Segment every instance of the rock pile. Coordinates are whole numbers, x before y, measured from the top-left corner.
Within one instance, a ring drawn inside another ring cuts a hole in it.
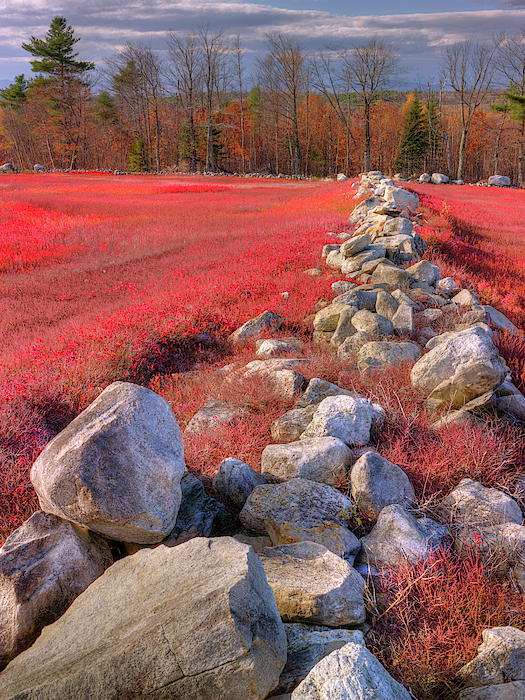
[[[371,437],[386,417],[382,405],[317,377],[307,381],[300,371],[306,364],[299,339],[271,337],[285,320],[269,310],[236,330],[231,341],[240,344],[255,342],[258,359],[241,368],[222,369],[266,381],[296,404],[272,424],[273,443],[263,451],[260,474],[235,457],[223,460],[212,483],[215,494],[241,508],[238,523],[185,467],[180,429],[167,402],[146,388],[119,382],[111,385],[43,450],[30,472],[42,509],[10,536],[0,551],[0,664],[8,664],[0,677],[0,700],[100,699],[203,700],[320,700],[367,697],[408,700],[411,696],[365,647],[367,589],[380,570],[427,559],[437,547],[461,549],[483,535],[482,552],[496,553],[518,583],[525,588],[525,529],[519,504],[502,492],[466,478],[438,505],[439,520],[418,515],[414,490],[405,472],[370,446]],[[322,251],[328,267],[346,276],[333,284],[335,298],[312,318],[315,338],[367,372],[405,362],[411,367],[411,384],[426,392],[428,409],[452,408],[442,421],[473,420],[484,410],[525,419],[525,399],[514,386],[493,341],[494,328],[517,331],[510,321],[419,257],[427,250],[415,220],[418,199],[375,171],[363,178],[361,189],[371,195],[350,214],[356,232],[339,237]],[[521,697],[525,692],[525,633],[510,626],[485,630],[478,655],[461,670],[462,700]],[[197,435],[244,418],[246,412],[211,398],[189,423],[185,431]],[[432,327],[461,307],[468,307],[455,330],[440,334]],[[348,528],[351,517],[367,515],[374,527],[361,540]],[[337,487],[347,480],[352,496],[345,496]]]

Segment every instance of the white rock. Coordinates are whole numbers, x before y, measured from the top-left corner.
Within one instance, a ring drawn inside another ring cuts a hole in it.
[[[505,176],[497,175],[493,175],[488,178],[488,186],[506,187],[510,187],[511,181],[509,177]]]
[[[322,659],[292,693],[291,700],[411,700],[412,696],[404,687],[392,678],[372,653],[361,645],[350,642],[340,649],[333,652]]]
[[[441,173],[433,173],[431,176],[431,180],[430,180],[432,184],[446,184],[450,182],[450,181],[449,177]]]
[[[331,437],[318,437],[285,444],[269,445],[263,450],[261,458],[261,472],[268,481],[272,481],[274,477],[284,480],[299,477],[335,486],[339,485],[354,461],[354,455],[347,445],[337,438]]]

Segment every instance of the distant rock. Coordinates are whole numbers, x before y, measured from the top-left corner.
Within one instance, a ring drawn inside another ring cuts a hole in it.
[[[447,184],[451,181],[450,180],[448,176],[441,173],[434,173],[431,175],[430,182],[433,184]]]
[[[488,186],[506,187],[510,187],[511,181],[509,177],[505,176],[497,175],[493,175],[488,178]]]

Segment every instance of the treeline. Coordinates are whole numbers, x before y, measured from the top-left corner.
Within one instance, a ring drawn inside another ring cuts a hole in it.
[[[525,133],[525,28],[514,35],[501,35],[490,42],[465,41],[444,50],[439,68],[440,89],[422,86],[419,93],[398,92],[405,73],[393,46],[377,38],[357,46],[331,47],[314,55],[294,36],[275,33],[266,35],[266,54],[257,61],[252,76],[247,73],[242,38],[201,27],[190,33],[167,32],[167,60],[143,43],[130,43],[106,60],[98,72],[92,62],[78,61],[74,47],[79,40],[65,18],[56,16],[44,39],[33,37],[21,47],[32,54],[33,79],[17,76],[14,83],[0,92],[0,156],[22,170],[41,162],[47,168],[204,172],[253,172],[322,177],[373,169],[408,175],[440,170],[454,179],[476,181],[498,173],[509,175],[514,183],[522,183]]]

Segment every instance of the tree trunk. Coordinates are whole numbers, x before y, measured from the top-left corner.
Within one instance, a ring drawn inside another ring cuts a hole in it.
[[[365,96],[365,150],[364,169],[365,174],[370,171],[370,104],[367,98]]]
[[[464,160],[465,149],[466,143],[467,133],[464,128],[462,131],[459,150],[458,163],[457,175],[456,179],[461,181],[463,172]]]

